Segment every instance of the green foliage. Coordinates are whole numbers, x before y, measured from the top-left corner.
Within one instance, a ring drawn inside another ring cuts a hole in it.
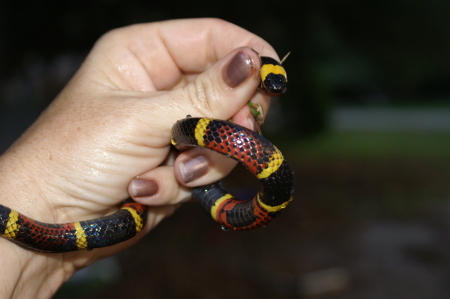
[[[394,157],[413,159],[440,159],[444,161],[450,162],[450,138],[449,133],[407,132],[329,132],[310,138],[302,139],[295,142],[293,147],[288,148],[289,153],[295,153],[303,157],[338,157],[385,158]]]

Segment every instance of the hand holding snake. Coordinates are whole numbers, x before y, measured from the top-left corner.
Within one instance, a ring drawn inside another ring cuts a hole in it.
[[[205,118],[232,119],[233,123],[253,128],[254,124],[247,102],[258,104],[267,113],[269,100],[267,95],[255,92],[261,82],[258,73],[260,65],[258,54],[248,47],[238,48],[245,45],[264,50],[263,56],[277,57],[271,46],[258,37],[234,25],[219,20],[204,19],[173,21],[132,26],[112,31],[99,40],[76,75],[35,123],[0,159],[0,186],[3,191],[1,204],[45,223],[73,223],[85,219],[95,219],[111,214],[129,193],[136,202],[149,206],[146,213],[147,223],[137,237],[114,246],[92,251],[80,251],[56,258],[22,249],[0,238],[3,254],[0,258],[4,267],[14,269],[8,273],[8,279],[17,282],[4,293],[11,296],[26,289],[32,294],[41,294],[45,298],[78,269],[106,256],[116,253],[133,243],[163,219],[172,213],[180,203],[190,197],[190,188],[210,184],[225,176],[231,170],[235,163],[212,152],[194,148],[179,154],[175,160],[168,158],[173,124],[189,115]],[[188,179],[181,169],[199,156],[204,157],[200,176]],[[25,278],[34,276],[31,270],[22,274],[23,268],[14,265],[27,265],[32,262],[34,271],[60,274],[35,276],[32,284]],[[44,285],[48,286],[45,292],[35,291]],[[140,189],[132,185],[137,179]]]

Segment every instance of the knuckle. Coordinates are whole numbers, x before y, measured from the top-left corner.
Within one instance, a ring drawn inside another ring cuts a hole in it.
[[[199,76],[193,83],[186,86],[188,95],[192,106],[203,116],[213,116],[214,112],[220,110],[220,93],[216,86],[212,82],[211,78],[207,76]]]

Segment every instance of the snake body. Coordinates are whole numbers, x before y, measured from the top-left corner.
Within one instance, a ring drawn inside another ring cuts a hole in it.
[[[293,191],[293,173],[281,153],[275,146],[262,136],[248,129],[230,122],[212,119],[187,117],[174,125],[172,131],[172,144],[179,149],[195,146],[201,146],[215,151],[237,160],[247,168],[259,180],[260,190],[254,198],[244,201],[237,199],[226,191],[222,186],[220,182],[192,189],[192,195],[222,227],[237,230],[246,230],[264,226],[284,209],[292,199]],[[30,250],[53,253],[75,251],[85,249],[89,250],[114,245],[129,239],[133,237],[141,231],[146,221],[147,207],[131,200],[124,202],[116,212],[107,216],[90,220],[60,224],[50,224],[34,220],[12,209],[0,204],[0,236]],[[284,80],[271,81],[270,93],[283,93],[286,87]],[[270,70],[279,73],[279,63],[269,65],[269,72],[264,74],[264,78],[272,77]],[[261,58],[261,69],[266,69],[268,62]]]
[[[237,230],[245,230],[264,226],[271,220],[277,216],[281,210],[285,208],[292,199],[293,191],[293,173],[280,151],[264,137],[253,131],[246,128],[230,122],[205,118],[187,118],[176,123],[173,128],[172,143],[178,148],[183,148],[191,146],[198,146],[205,147],[225,155],[238,161],[242,164],[260,181],[260,191],[253,199],[245,201],[237,199],[223,189],[220,182],[194,189],[192,194],[200,203],[222,227]]]
[[[144,226],[146,219],[146,206],[140,204],[133,201],[129,201],[123,203],[118,211],[108,216],[90,220],[60,224],[52,224],[40,222],[32,219],[20,213],[0,204],[0,232],[1,236],[10,240],[22,247],[41,252],[55,253],[75,251],[85,249],[90,250],[94,248],[99,248],[114,245],[127,240],[135,236]]]

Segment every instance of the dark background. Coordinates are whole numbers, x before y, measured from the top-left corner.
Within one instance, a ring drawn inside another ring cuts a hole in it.
[[[0,152],[4,151],[28,127],[71,77],[98,38],[110,29],[137,23],[189,17],[219,17],[234,23],[262,37],[275,47],[280,57],[292,51],[284,65],[289,75],[289,91],[279,99],[274,100],[270,116],[262,130],[279,146],[295,169],[296,199],[281,217],[267,228],[250,232],[224,232],[194,203],[185,204],[174,216],[166,220],[136,246],[81,272],[63,288],[56,298],[121,298],[129,296],[136,298],[257,298],[264,297],[287,298],[444,298],[450,291],[450,203],[450,54],[450,2],[445,0],[309,1],[105,1],[41,1],[28,4],[17,1],[4,1],[0,7]],[[238,190],[244,188],[248,176],[239,169],[229,178],[229,184]]]

